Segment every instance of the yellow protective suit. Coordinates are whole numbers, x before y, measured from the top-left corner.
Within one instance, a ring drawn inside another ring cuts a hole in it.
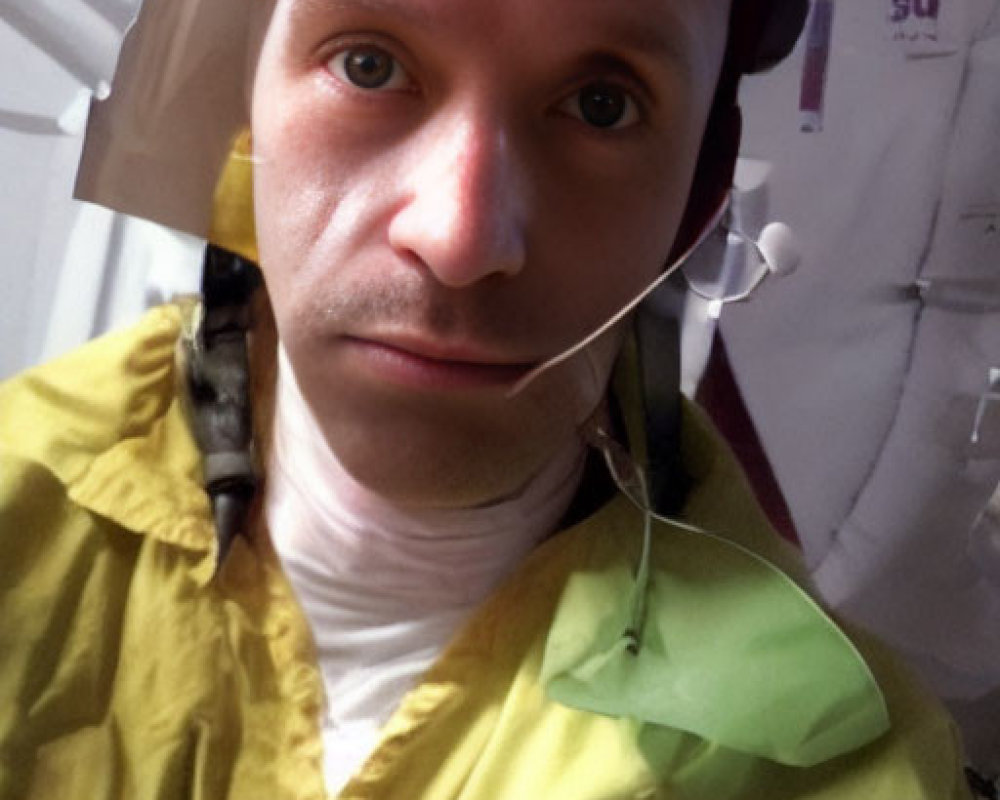
[[[487,601],[389,721],[377,750],[340,796],[406,800],[677,798],[681,800],[955,800],[966,797],[955,730],[947,717],[879,645],[858,634],[853,637],[868,663],[801,588],[770,563],[802,578],[796,558],[768,528],[730,457],[696,414],[686,411],[683,460],[695,482],[684,516],[718,538],[659,523],[654,529],[639,655],[621,645],[642,539],[642,516],[621,496],[584,522],[551,538]],[[221,573],[213,580],[214,542],[207,498],[200,485],[200,458],[177,400],[175,350],[183,315],[176,306],[151,311],[135,329],[110,336],[0,387],[0,800],[24,798],[254,800],[323,798],[319,718],[325,699],[307,625],[288,587],[264,529],[236,542]]]

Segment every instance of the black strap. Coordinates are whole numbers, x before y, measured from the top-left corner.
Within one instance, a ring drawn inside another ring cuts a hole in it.
[[[678,315],[646,303],[635,317],[635,326],[646,440],[647,462],[646,467],[651,504],[656,512],[674,516],[680,511],[689,488],[689,481],[682,465],[681,453],[680,328]]]
[[[998,778],[988,779],[971,768],[966,767],[965,772],[967,780],[975,798],[978,800],[1000,800],[1000,782]]]
[[[206,248],[202,283],[203,313],[193,341],[186,343],[187,384],[195,439],[203,455],[205,489],[210,497],[216,529],[217,549],[216,572],[222,564],[235,537],[245,532],[249,511],[256,492],[258,481],[254,450],[247,334],[251,318],[250,305],[254,291],[261,285],[261,275],[256,265],[238,255],[210,244]]]

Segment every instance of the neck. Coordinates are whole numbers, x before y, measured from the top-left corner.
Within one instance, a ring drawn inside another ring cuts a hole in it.
[[[582,474],[585,450],[582,442],[572,441],[514,496],[482,507],[444,509],[403,507],[359,484],[348,474],[324,438],[312,412],[302,396],[284,352],[279,350],[276,402],[265,513],[275,544],[284,559],[299,562],[321,581],[335,583],[342,590],[352,585],[360,592],[378,598],[379,605],[414,611],[432,608],[459,608],[480,602],[500,580],[507,576],[533,547],[555,529],[574,495]]]

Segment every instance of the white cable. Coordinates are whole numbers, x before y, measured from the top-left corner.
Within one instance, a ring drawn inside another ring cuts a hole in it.
[[[719,224],[727,210],[729,201],[728,196],[709,220],[697,238],[673,263],[669,265],[649,284],[606,321],[592,332],[567,349],[532,369],[525,375],[509,390],[507,397],[511,398],[522,392],[543,373],[563,363],[583,350],[611,329],[638,306],[648,296],[678,269],[683,265],[690,256]]]

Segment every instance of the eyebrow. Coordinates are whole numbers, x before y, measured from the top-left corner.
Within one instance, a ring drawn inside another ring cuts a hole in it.
[[[651,57],[676,56],[680,50],[676,36],[667,36],[659,29],[651,26],[638,24],[632,21],[617,20],[606,25],[603,36],[609,41],[625,50],[642,54]]]
[[[614,15],[599,16],[601,41],[625,53],[641,56],[652,61],[667,61],[690,70],[693,66],[690,62],[698,48],[688,45],[693,33],[683,17],[671,6],[626,17]],[[653,13],[666,19],[665,23],[656,25],[645,22]]]
[[[426,26],[429,16],[409,3],[402,3],[392,0],[291,0],[290,19],[295,22],[325,14],[348,11],[385,14],[390,13],[410,23],[416,23]]]

